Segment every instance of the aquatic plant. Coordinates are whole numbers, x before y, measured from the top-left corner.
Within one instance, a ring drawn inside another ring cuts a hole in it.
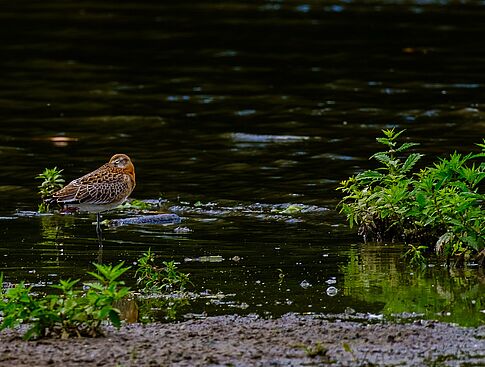
[[[150,203],[140,200],[136,199],[132,199],[132,200],[126,202],[118,206],[119,209],[126,209],[131,210],[129,209],[136,210],[142,210],[140,211],[147,210],[151,210],[155,209],[159,206],[158,205]]]
[[[95,264],[97,271],[87,273],[96,278],[94,282],[84,283],[85,291],[74,288],[80,280],[60,280],[59,284],[50,286],[59,290],[59,294],[50,294],[44,297],[35,296],[32,291],[32,286],[26,286],[25,282],[21,282],[14,287],[5,289],[2,284],[0,295],[0,312],[3,317],[0,329],[12,328],[25,323],[30,327],[24,335],[27,340],[51,335],[66,338],[73,336],[86,336],[95,337],[101,334],[100,326],[103,321],[108,320],[116,327],[120,326],[119,310],[114,307],[114,303],[127,295],[130,291],[118,278],[129,269],[121,263],[115,266]],[[0,285],[3,279],[0,275]]]
[[[410,264],[416,266],[422,266],[426,264],[426,259],[423,253],[426,249],[427,251],[427,246],[421,245],[415,245],[411,243],[410,243],[406,252],[404,253],[404,257],[408,259]]]
[[[135,274],[137,277],[137,283],[143,287],[142,291],[146,293],[180,292],[184,291],[186,287],[190,283],[189,275],[180,271],[174,261],[162,262],[163,267],[156,264],[156,255],[149,250],[142,255],[142,257],[138,259],[138,267]]]
[[[185,291],[188,284],[191,284],[189,275],[180,271],[174,261],[158,261],[158,257],[149,249],[137,260],[137,268],[135,276],[143,294],[137,297],[137,301],[139,305],[140,320],[143,322],[166,320],[175,320],[182,309],[190,304],[189,300],[189,296]]]
[[[340,212],[346,215],[351,227],[357,225],[359,233],[366,239],[378,241],[394,240],[416,245],[408,251],[414,262],[422,262],[425,256],[420,256],[423,251],[432,249],[449,259],[454,257],[461,263],[473,255],[485,264],[485,212],[484,208],[485,196],[480,190],[480,185],[485,176],[485,144],[477,144],[483,151],[479,153],[470,153],[465,155],[455,152],[448,158],[443,158],[429,167],[413,171],[416,164],[423,155],[419,153],[412,153],[402,157],[406,151],[419,144],[409,142],[398,145],[398,138],[404,131],[383,130],[384,137],[376,138],[378,142],[386,146],[386,151],[376,153],[370,158],[377,161],[381,166],[374,170],[367,170],[342,182],[338,189],[345,195],[339,204]]]
[[[297,204],[292,204],[283,209],[279,209],[275,208],[270,211],[275,212],[281,214],[286,214],[291,215],[300,214],[302,210],[305,208],[301,205]]]
[[[40,195],[43,200],[52,195],[56,191],[62,188],[65,181],[61,173],[63,170],[61,169],[59,170],[55,167],[51,169],[47,168],[40,174],[35,177],[37,179],[43,179],[42,183],[38,186]],[[41,214],[49,211],[49,204],[44,201],[38,206],[38,210]]]

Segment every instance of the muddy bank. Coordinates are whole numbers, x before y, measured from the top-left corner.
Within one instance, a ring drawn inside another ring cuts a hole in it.
[[[349,321],[333,321],[311,316],[286,315],[278,319],[267,320],[256,317],[221,316],[170,324],[126,325],[118,331],[107,327],[105,337],[94,339],[75,339],[67,340],[49,339],[30,342],[22,341],[16,332],[8,331],[0,332],[0,366],[210,366],[319,366],[324,365],[347,366],[360,366],[371,365],[440,366],[485,365],[485,327],[473,328],[463,328],[441,323],[421,321],[410,324],[368,323]]]

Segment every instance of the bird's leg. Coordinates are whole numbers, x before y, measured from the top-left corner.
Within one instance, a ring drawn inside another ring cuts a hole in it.
[[[98,241],[101,248],[102,246],[102,231],[100,219],[100,213],[95,214],[97,215],[96,234],[97,232]]]
[[[102,264],[103,262],[103,248],[101,240],[99,238],[99,244],[100,244],[98,249],[97,264]]]

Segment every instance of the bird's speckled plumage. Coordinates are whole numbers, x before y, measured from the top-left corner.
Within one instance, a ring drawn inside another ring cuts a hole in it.
[[[63,188],[52,195],[52,200],[70,207],[74,207],[80,210],[97,213],[112,209],[123,203],[132,192],[136,184],[134,167],[129,157],[124,154],[116,154],[105,164],[96,170],[72,181]]]

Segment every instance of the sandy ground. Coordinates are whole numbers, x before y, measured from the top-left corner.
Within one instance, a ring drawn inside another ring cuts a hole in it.
[[[4,331],[0,333],[0,366],[184,366],[395,366],[485,366],[485,326],[477,328],[462,328],[447,324],[427,321],[417,321],[411,324],[367,323],[348,321],[332,321],[317,317],[289,314],[277,319],[266,320],[253,316],[242,317],[234,316],[225,316],[168,324],[129,324],[118,330],[107,328],[105,337],[90,339],[86,338],[65,340],[47,339],[27,342],[20,339],[17,331]]]

